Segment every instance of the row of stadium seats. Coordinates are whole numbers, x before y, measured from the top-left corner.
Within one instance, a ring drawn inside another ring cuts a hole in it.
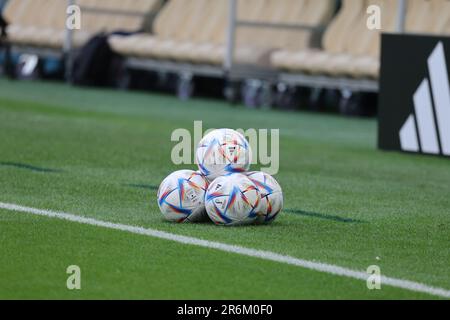
[[[392,0],[343,0],[342,8],[329,24],[322,39],[321,49],[311,47],[311,30],[278,29],[243,27],[238,29],[234,60],[239,63],[270,65],[278,69],[289,72],[335,76],[348,76],[356,78],[378,78],[379,70],[381,32],[395,32],[397,27],[398,3]],[[206,0],[171,0],[157,18],[154,35],[138,34],[130,37],[114,36],[110,38],[110,45],[117,52],[125,56],[134,56],[144,58],[173,60],[177,61],[218,65],[223,63],[226,50],[225,46],[226,14],[227,0],[210,1]],[[335,1],[325,0],[242,0],[238,2],[238,19],[247,21],[275,23],[299,24],[314,27],[327,23],[334,11]],[[450,0],[407,0],[406,31],[412,33],[450,34]],[[370,30],[367,26],[367,8],[373,4],[381,8],[382,29]],[[191,18],[186,17],[185,12],[190,12]]]
[[[310,28],[275,28],[245,25],[237,28],[234,60],[238,63],[250,64],[274,67],[282,72],[360,78],[378,78],[381,32],[396,31],[398,8],[397,0],[342,0],[341,8],[335,16],[337,0],[238,0],[238,20],[261,23],[302,25]],[[113,50],[123,56],[221,66],[226,56],[226,34],[228,23],[228,0],[167,0],[153,22],[151,34],[146,26],[150,20],[149,15],[160,7],[162,0],[76,0],[82,9],[81,29],[74,32],[73,47],[80,47],[90,38],[99,32],[128,31],[145,31],[128,36],[111,34],[108,42]],[[3,14],[10,24],[7,29],[9,42],[18,45],[42,47],[62,50],[65,40],[66,0],[9,0]],[[406,32],[417,33],[450,34],[450,0],[407,0]],[[381,8],[382,30],[371,30],[367,28],[367,7],[374,4]],[[314,36],[321,26],[327,26],[318,49],[314,45]]]
[[[4,17],[9,23],[7,31],[9,42],[14,44],[49,48],[62,49],[65,41],[65,31],[67,0],[9,0],[4,13]],[[125,31],[133,32],[142,30],[145,25],[147,16],[160,4],[160,0],[80,0],[76,2],[82,9],[81,30],[74,30],[73,41],[73,47],[80,47],[95,34],[100,32]]]
[[[333,76],[350,76],[358,78],[377,78],[379,73],[380,37],[381,32],[395,32],[398,12],[398,5],[396,1],[388,0],[344,0],[342,9],[329,26],[322,40],[322,50],[305,50],[297,51],[282,50],[273,54],[271,58],[272,64],[281,69],[292,72],[301,72],[311,74],[325,74]],[[407,9],[405,31],[411,33],[450,34],[450,0],[408,0]],[[381,9],[382,29],[371,31],[366,26],[368,16],[366,10],[369,5],[378,5]]]
[[[213,64],[219,65],[223,63],[226,51],[227,10],[228,0],[170,0],[155,21],[154,34],[140,34],[129,37],[115,36],[111,37],[110,44],[112,48],[122,55],[161,59],[172,59],[178,61]],[[238,20],[257,22],[302,24],[311,27],[317,27],[326,23],[331,17],[334,12],[335,1],[321,0],[240,0],[238,4]],[[275,49],[286,49],[293,50],[307,48],[310,42],[311,31],[301,30],[275,30],[268,28],[247,27],[237,32],[235,59],[239,63],[268,64],[270,53]]]

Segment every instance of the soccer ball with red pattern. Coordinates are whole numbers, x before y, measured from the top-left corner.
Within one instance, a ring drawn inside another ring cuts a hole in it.
[[[251,150],[248,142],[243,135],[236,131],[231,129],[217,129],[205,135],[201,141],[200,141],[196,151],[196,159],[199,169],[206,178],[211,182],[218,177],[232,173],[242,173],[249,170],[251,161]]]
[[[207,213],[210,218],[215,224],[231,226],[232,225],[244,225],[253,223],[258,217],[258,213],[260,210],[260,201],[261,197],[258,189],[252,181],[243,174],[236,173],[216,178],[210,185],[206,193],[205,202]]]
[[[246,173],[247,177],[255,184],[258,189],[260,193],[261,199],[260,211],[258,213],[258,217],[256,220],[257,223],[267,223],[271,222],[276,219],[283,207],[283,195],[282,190],[280,186],[276,180],[272,176],[268,174],[263,172],[256,171],[252,172]]]
[[[207,219],[204,203],[205,193],[208,187],[208,182],[204,176],[199,172],[188,170],[180,170],[173,173],[166,177],[160,185],[157,195],[158,205],[162,213],[166,220],[176,222],[198,222]]]

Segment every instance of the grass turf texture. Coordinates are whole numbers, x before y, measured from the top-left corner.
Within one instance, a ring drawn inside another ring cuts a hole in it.
[[[362,270],[373,264],[379,265],[383,274],[450,289],[450,254],[448,247],[450,236],[450,162],[446,159],[381,152],[376,149],[376,122],[372,120],[350,119],[326,115],[248,110],[209,100],[179,102],[176,98],[161,95],[75,88],[61,84],[0,81],[0,201],[67,212],[114,222],[145,226],[180,234],[270,251]],[[364,282],[328,275],[299,268],[120,232],[4,211],[0,211],[0,235],[2,243],[0,254],[0,298],[71,298],[137,298],[429,298],[434,297],[384,286],[381,291],[368,291]],[[156,204],[155,188],[166,175],[178,168],[170,162],[170,133],[177,128],[192,129],[194,120],[203,120],[204,127],[259,128],[280,128],[281,140],[280,173],[276,176],[284,190],[286,210],[273,225],[260,227],[226,228],[209,225],[177,225],[164,222]],[[70,264],[80,264],[85,282],[81,291],[74,293],[65,289],[65,268]]]

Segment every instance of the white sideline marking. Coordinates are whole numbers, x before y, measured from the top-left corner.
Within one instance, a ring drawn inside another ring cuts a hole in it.
[[[216,242],[185,236],[170,233],[158,230],[103,221],[91,218],[83,217],[67,213],[40,209],[0,202],[0,209],[26,213],[71,221],[79,223],[123,231],[173,241],[184,244],[188,244],[248,256],[301,267],[312,270],[366,281],[369,275],[367,273],[333,265],[305,260],[272,252],[248,248]],[[421,283],[405,280],[382,276],[381,283],[385,285],[447,298],[450,298],[450,290],[426,285]]]

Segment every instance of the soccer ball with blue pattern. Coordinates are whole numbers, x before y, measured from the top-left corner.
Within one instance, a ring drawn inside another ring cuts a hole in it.
[[[236,131],[231,129],[218,129],[211,132],[203,137],[198,146],[196,152],[196,160],[200,171],[206,176],[209,181],[212,181],[218,177],[232,173],[242,173],[249,170],[251,161],[251,150],[248,142],[243,135]]]
[[[256,220],[257,223],[269,223],[275,220],[281,211],[283,207],[283,195],[282,190],[280,186],[276,180],[270,175],[264,172],[254,171],[256,172],[252,172],[246,173],[247,177],[255,184],[258,189],[260,193],[261,199],[260,211],[258,213],[258,217]]]
[[[204,203],[205,193],[208,186],[208,182],[204,176],[199,172],[188,170],[181,170],[172,173],[164,179],[159,188],[157,193],[158,205],[162,213],[166,220],[176,222],[198,222],[207,219]]]
[[[236,173],[216,178],[210,185],[206,193],[205,203],[207,214],[214,223],[220,225],[244,225],[254,223],[258,217],[258,213],[260,210],[260,201],[261,197],[258,189],[252,181],[248,177],[243,174]]]

